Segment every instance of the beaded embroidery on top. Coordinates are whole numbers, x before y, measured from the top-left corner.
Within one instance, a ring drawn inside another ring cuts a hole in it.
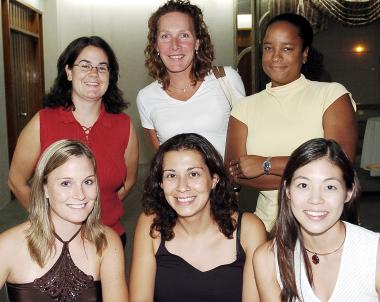
[[[71,257],[69,250],[68,245],[77,235],[81,229],[68,241],[63,241],[58,235],[54,233],[57,239],[63,243],[63,247],[60,255],[58,259],[51,269],[44,275],[40,278],[35,279],[33,283],[34,287],[47,294],[55,301],[64,302],[70,302],[75,301],[77,297],[81,294],[82,290],[90,287],[90,286],[94,281],[93,276],[87,275],[76,266]]]

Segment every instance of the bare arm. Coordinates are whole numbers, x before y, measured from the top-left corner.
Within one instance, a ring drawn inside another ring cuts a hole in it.
[[[139,153],[139,148],[138,139],[131,120],[130,125],[130,133],[128,145],[125,151],[124,156],[125,164],[127,168],[127,176],[125,180],[124,185],[119,189],[118,194],[119,199],[122,200],[126,197],[131,189],[135,183],[137,178],[138,159]]]
[[[153,216],[148,216],[144,214],[141,214],[137,223],[133,245],[130,279],[130,298],[131,302],[153,302],[155,277],[156,273],[156,265],[155,254],[153,244],[153,240],[149,234],[151,225],[153,221]]]
[[[267,242],[255,251],[252,261],[253,265],[255,278],[261,302],[280,302],[280,296],[281,290],[276,278],[275,273],[275,264],[274,253],[271,247],[272,243],[271,242]]]
[[[30,187],[28,182],[31,178],[40,155],[40,127],[39,114],[37,113],[24,128],[19,136],[13,156],[10,168],[8,180],[8,185],[18,200],[26,210],[28,207],[30,195]]]
[[[111,229],[107,227],[106,232],[107,240],[108,244],[105,250],[103,251],[100,269],[100,276],[102,289],[102,293],[103,301],[108,302],[128,302],[128,292],[127,285],[125,277],[125,272],[124,253],[122,245],[119,236]]]
[[[376,288],[378,296],[379,302],[380,302],[380,240],[379,238],[379,243],[377,252],[376,271]]]
[[[244,267],[243,276],[243,302],[251,302],[260,301],[258,291],[256,286],[255,277],[253,269],[252,258],[255,251],[259,246],[266,242],[266,231],[263,223],[254,214],[250,213],[244,213],[242,218],[241,235],[241,242],[245,252],[246,256]]]
[[[288,160],[287,156],[272,157],[271,162],[272,164],[271,175],[264,175],[262,166],[267,157],[252,155],[247,155],[246,146],[248,131],[248,129],[246,125],[231,115],[229,122],[227,137],[225,159],[225,163],[226,167],[236,183],[246,186],[248,186],[263,190],[278,189],[280,182],[281,176]],[[272,156],[269,153],[268,156]]]
[[[156,152],[160,145],[160,143],[157,137],[157,134],[155,129],[151,129],[143,128],[144,130],[144,132],[148,137],[154,152]]]
[[[323,116],[323,121],[324,137],[327,139],[334,139],[342,148],[344,150],[352,163],[355,160],[356,148],[358,133],[357,135],[357,123],[354,110],[349,97],[346,93],[340,97],[329,106],[326,110]]]
[[[0,289],[3,287],[8,278],[10,272],[9,261],[5,261],[4,259],[9,259],[11,256],[9,253],[10,247],[10,243],[8,239],[6,237],[4,233],[0,234],[0,259],[2,259],[0,266]]]

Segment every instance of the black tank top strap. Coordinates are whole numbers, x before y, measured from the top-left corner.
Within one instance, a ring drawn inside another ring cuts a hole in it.
[[[239,249],[240,245],[240,241],[241,227],[241,222],[243,214],[243,213],[239,211],[238,214],[237,226],[236,235],[236,248],[237,254],[239,254],[240,248]]]
[[[65,241],[57,234],[56,234],[55,230],[53,233],[54,235],[61,243],[66,244],[70,243],[74,238],[78,235],[82,228],[78,228],[80,229],[67,241]]]

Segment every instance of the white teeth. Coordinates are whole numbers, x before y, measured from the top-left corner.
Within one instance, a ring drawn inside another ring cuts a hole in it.
[[[305,211],[306,214],[314,217],[320,217],[325,215],[328,213],[325,211]]]
[[[85,84],[92,86],[97,86],[100,84],[92,82],[88,82]]]
[[[178,60],[183,58],[185,56],[179,55],[176,55],[172,56],[168,56],[172,59],[174,59]]]
[[[82,204],[69,204],[67,205],[71,208],[78,209],[84,208],[86,204],[84,203]]]
[[[177,200],[182,203],[190,202],[196,198],[194,197],[177,197]]]

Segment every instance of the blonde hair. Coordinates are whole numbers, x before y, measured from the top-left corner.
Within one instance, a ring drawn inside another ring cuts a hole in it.
[[[47,182],[48,175],[54,170],[61,166],[74,157],[85,157],[90,160],[96,173],[96,163],[93,155],[89,148],[79,141],[71,140],[60,140],[49,146],[41,156],[38,163],[32,180],[29,210],[29,218],[30,226],[26,232],[26,237],[31,258],[43,267],[46,262],[46,258],[55,252],[55,245],[54,226],[51,220],[49,202],[44,193],[44,186]],[[103,250],[107,246],[107,242],[103,227],[100,221],[100,207],[99,190],[92,210],[87,218],[83,223],[81,231],[81,235],[82,239],[86,239],[96,245],[97,254],[101,255]]]

